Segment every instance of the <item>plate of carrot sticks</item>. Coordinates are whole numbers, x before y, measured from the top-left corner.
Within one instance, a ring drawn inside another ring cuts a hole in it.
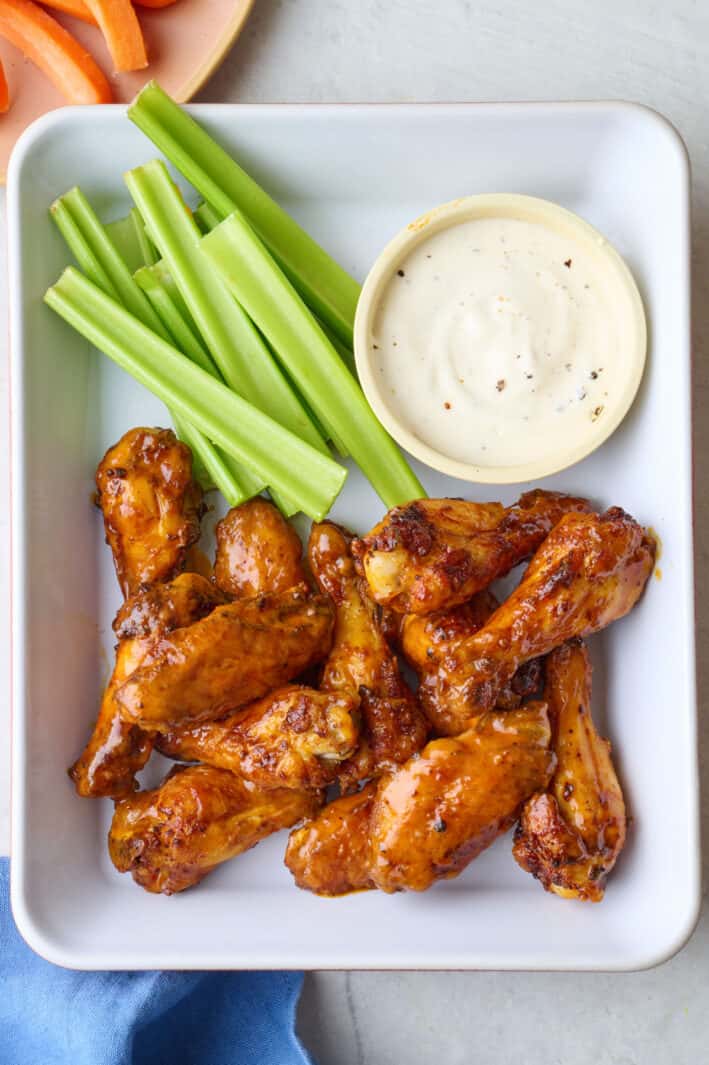
[[[178,101],[187,101],[216,69],[244,25],[254,0],[40,0],[0,0],[0,182],[4,182],[9,157],[15,142],[25,128],[44,113],[66,104],[120,103],[130,101],[146,81],[156,78]]]

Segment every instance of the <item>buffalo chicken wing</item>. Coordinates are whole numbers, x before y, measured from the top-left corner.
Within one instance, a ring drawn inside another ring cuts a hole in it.
[[[282,789],[263,791],[231,772],[210,766],[176,767],[159,788],[138,793],[117,803],[109,834],[109,855],[119,872],[130,872],[137,883],[149,892],[171,894],[182,891],[197,883],[218,865],[249,849],[269,835],[314,815],[322,800],[321,793]]]
[[[567,512],[588,510],[587,500],[536,489],[523,495],[517,504],[508,508],[499,503],[477,503],[454,499],[424,499],[390,510],[382,521],[364,538],[353,543],[352,551],[368,583],[370,593],[378,604],[391,607],[400,613],[428,613],[453,607],[464,602],[533,554],[553,527]]]
[[[290,685],[277,690],[248,707],[233,712],[221,720],[168,732],[158,736],[156,746],[160,752],[171,757],[191,761],[200,761],[239,773],[262,788],[282,787],[300,789],[320,789],[334,782],[339,763],[351,755],[356,748],[359,738],[358,703],[347,694],[321,692],[299,685]]]
[[[126,433],[116,445],[109,449],[99,465],[96,476],[97,500],[103,514],[106,540],[112,550],[116,572],[123,594],[126,598],[144,585],[169,580],[183,570],[187,549],[199,539],[202,508],[202,492],[192,476],[191,452],[169,429],[135,428]]]
[[[321,686],[324,691],[346,692],[360,699],[363,729],[362,741],[356,754],[340,769],[339,778],[344,790],[356,786],[357,782],[388,770],[403,762],[425,743],[428,728],[415,696],[401,675],[397,661],[381,631],[375,606],[368,597],[364,583],[357,575],[350,551],[350,537],[336,524],[325,522],[313,525],[308,546],[308,557],[313,574],[322,592],[328,595],[334,604],[335,622],[333,645],[324,667]]]
[[[519,864],[538,879],[547,890],[561,896],[596,901],[603,899],[606,877],[612,869],[625,842],[626,818],[623,796],[612,762],[609,742],[598,735],[591,714],[591,666],[586,648],[579,640],[555,649],[547,660],[545,696],[548,702],[557,766],[548,790],[538,793],[525,804],[515,835],[513,853]]]

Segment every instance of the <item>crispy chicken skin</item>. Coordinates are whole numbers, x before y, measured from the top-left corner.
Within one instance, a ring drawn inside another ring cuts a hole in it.
[[[103,513],[106,540],[112,550],[117,577],[125,598],[144,585],[169,580],[183,570],[187,549],[199,539],[203,493],[192,477],[191,452],[187,446],[179,442],[170,429],[135,428],[127,432],[106,454],[98,466],[96,477],[98,493],[97,501]]]
[[[116,799],[132,793],[137,786],[134,775],[145,766],[153,747],[153,738],[133,723],[124,721],[114,698],[115,692],[143,662],[159,637],[204,617],[223,599],[212,584],[197,574],[185,573],[166,584],[150,586],[130,597],[119,610],[113,626],[119,641],[113,673],[103,696],[96,724],[87,746],[69,771],[77,792],[81,797],[111,797]]]
[[[237,598],[250,598],[258,595],[282,592],[305,581],[301,562],[302,545],[298,535],[273,504],[261,498],[255,498],[229,511],[216,527],[216,553],[214,576],[217,586],[229,596]]]
[[[535,490],[524,494],[514,506],[505,509],[501,503],[483,504],[454,499],[424,499],[390,510],[385,517],[367,536],[354,542],[352,550],[359,567],[366,577],[371,595],[379,605],[392,607],[400,613],[429,613],[461,604],[532,555],[563,515],[572,511],[586,511],[589,506],[586,500],[543,490]]]
[[[435,732],[445,735],[459,732],[458,723],[461,715],[467,715],[466,705],[455,697],[459,694],[446,683],[445,662],[456,653],[458,646],[482,627],[500,605],[493,594],[487,590],[479,593],[467,602],[449,610],[427,615],[410,614],[401,616],[399,643],[403,654],[419,678],[418,699]],[[536,694],[540,686],[542,669],[540,659],[534,659],[520,666],[512,678],[499,692],[496,699],[498,709],[513,709],[520,705],[522,698]]]
[[[371,842],[371,877],[375,885],[386,892],[428,889],[437,879],[454,877],[513,824],[524,801],[546,786],[554,769],[555,757],[549,746],[551,735],[545,702],[531,702],[516,710],[483,714],[462,736],[432,740],[421,753],[393,774],[380,780],[369,826]]]
[[[370,872],[369,822],[377,787],[376,782],[370,782],[359,792],[339,798],[323,808],[314,819],[291,832],[286,850],[285,864],[293,875],[297,886],[323,896],[337,896],[374,887]]]
[[[143,664],[115,693],[122,715],[149,731],[168,731],[177,726],[217,719],[230,711],[262,697],[326,656],[331,644],[333,619],[330,603],[325,597],[312,595],[306,586],[299,586],[284,593],[237,601],[218,607],[205,618],[158,640]]]
[[[159,788],[134,795],[117,803],[108,838],[110,859],[120,872],[131,872],[134,880],[149,892],[171,895],[197,883],[218,865],[249,849],[272,833],[314,815],[322,800],[321,793],[282,789],[263,791],[231,772],[210,766],[176,767]]]
[[[333,645],[324,667],[321,686],[324,691],[347,692],[360,698],[363,728],[362,742],[356,754],[340,769],[339,780],[345,790],[404,761],[425,743],[428,727],[415,696],[401,675],[397,660],[382,633],[375,606],[367,595],[366,586],[356,572],[350,549],[351,536],[331,521],[312,525],[308,546],[308,558],[313,575],[319,587],[334,602],[335,626]]]
[[[217,721],[175,730],[158,736],[156,746],[165,755],[183,760],[203,762],[239,773],[264,789],[279,787],[302,789],[320,789],[333,783],[336,778],[338,763],[351,755],[359,742],[358,702],[346,693],[325,693],[300,685],[290,685],[276,690],[264,698]]]
[[[444,708],[437,720],[438,727],[452,735],[465,730],[468,719],[494,706],[499,695],[521,664],[545,654],[571,638],[594,633],[627,614],[638,601],[654,565],[655,543],[635,520],[618,507],[601,514],[568,514],[558,523],[535,554],[517,588],[478,632],[463,640],[441,662],[436,680],[438,706]]]
[[[591,716],[591,667],[587,650],[581,641],[574,641],[557,648],[547,659],[545,696],[548,702],[557,766],[548,790],[535,795],[525,804],[515,835],[513,854],[520,865],[538,879],[546,890],[562,896],[597,902],[603,898],[606,879],[624,845],[626,833],[626,817],[623,796],[612,762],[609,742],[598,735]]]

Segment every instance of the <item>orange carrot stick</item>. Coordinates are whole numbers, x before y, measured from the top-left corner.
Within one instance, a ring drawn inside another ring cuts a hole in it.
[[[163,8],[171,5],[177,1],[175,0],[134,0],[134,2],[143,7],[155,9]]]
[[[0,113],[4,113],[8,111],[10,102],[7,81],[2,63],[0,60]]]
[[[41,0],[43,5],[57,10],[75,17],[85,22],[96,25],[96,21],[83,0]]]
[[[111,102],[112,97],[111,88],[105,76],[89,53],[51,16],[31,0],[0,0],[0,35],[17,47],[54,83],[57,88],[70,102],[83,104]]]
[[[113,61],[115,70],[119,72],[124,72],[142,69],[148,65],[146,49],[141,29],[131,0],[84,0],[101,29]]]

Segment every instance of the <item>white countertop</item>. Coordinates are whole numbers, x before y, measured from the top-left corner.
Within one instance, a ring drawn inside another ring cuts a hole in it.
[[[694,178],[695,358],[695,423],[698,625],[701,752],[709,752],[709,716],[702,713],[709,691],[709,673],[702,653],[709,626],[707,599],[709,508],[709,439],[704,412],[709,392],[709,301],[705,279],[709,276],[709,143],[706,108],[709,97],[709,7],[698,0],[679,0],[663,5],[645,0],[550,0],[535,4],[522,0],[497,0],[493,6],[456,0],[258,0],[249,25],[227,61],[199,98],[211,101],[340,101],[568,99],[625,98],[652,105],[673,121],[689,146]],[[622,976],[553,974],[317,974],[308,978],[300,1010],[301,1032],[321,1065],[424,1065],[437,1056],[447,1065],[473,1061],[494,1065],[523,1061],[528,1065],[658,1065],[703,1062],[709,1033],[709,923],[706,905],[692,941],[674,960],[649,973]],[[0,854],[8,848],[8,550],[7,463],[0,458],[0,728],[7,739],[0,747]],[[0,359],[0,410],[6,410],[6,359]],[[8,454],[6,418],[0,417],[0,455]],[[5,284],[0,277],[0,309],[4,308]]]

